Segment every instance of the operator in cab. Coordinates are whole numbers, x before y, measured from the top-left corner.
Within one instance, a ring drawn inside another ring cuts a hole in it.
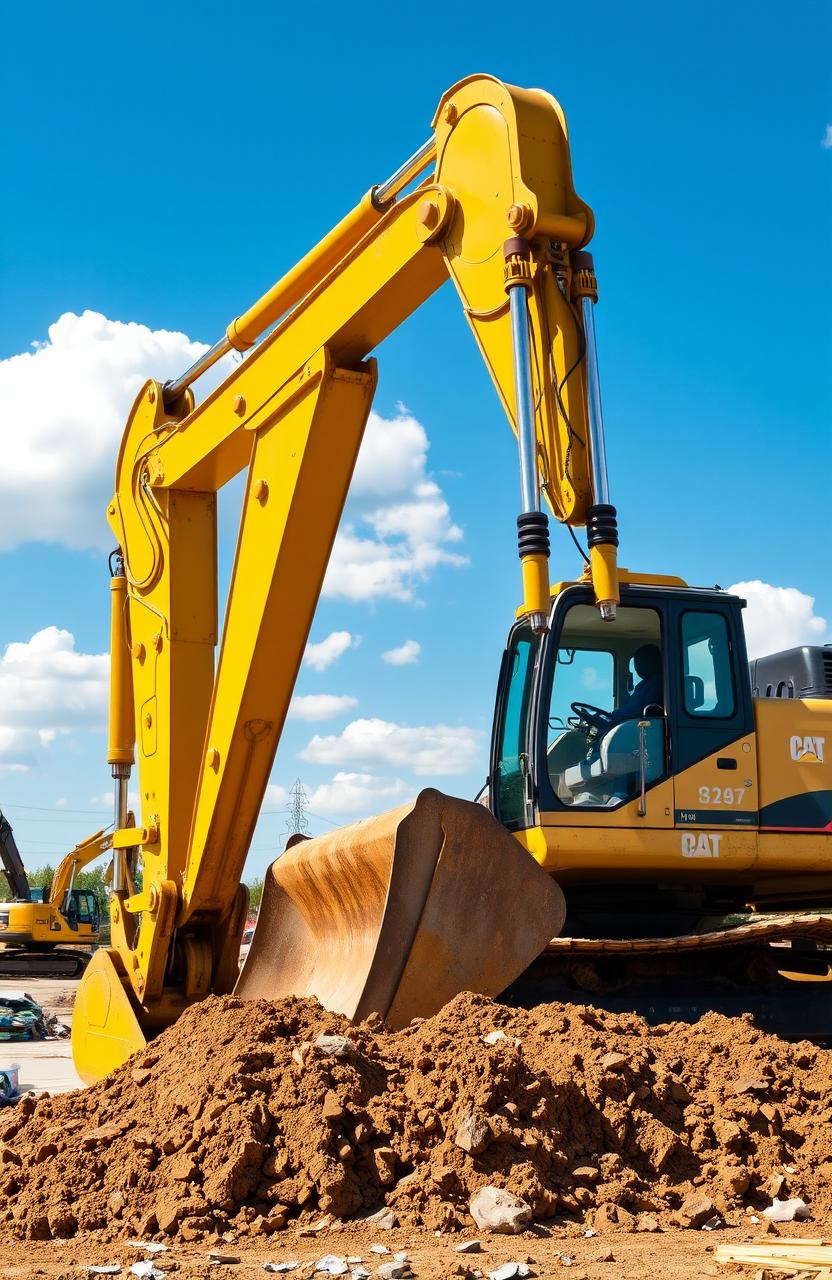
[[[622,723],[627,720],[640,718],[648,706],[664,707],[663,695],[662,664],[660,649],[655,644],[647,643],[638,648],[631,659],[633,668],[639,680],[632,691],[617,709],[610,713],[609,727]]]

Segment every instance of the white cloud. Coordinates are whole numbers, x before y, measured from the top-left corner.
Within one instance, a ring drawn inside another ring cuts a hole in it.
[[[343,815],[363,816],[405,803],[413,797],[414,789],[400,778],[386,778],[366,773],[348,772],[337,772],[331,781],[317,786],[309,797],[309,812],[339,817]]]
[[[832,149],[832,124],[827,124],[825,128],[825,132],[820,144],[823,149]]]
[[[57,736],[76,729],[105,728],[110,656],[78,653],[72,633],[52,626],[39,631],[29,641],[9,643],[0,661],[0,765],[27,767],[41,748],[54,741]]]
[[[358,705],[358,700],[353,696],[324,694],[313,694],[292,697],[287,718],[310,722],[332,719],[351,710]]]
[[[323,640],[317,643],[307,645],[303,662],[317,671],[322,671],[329,667],[351,648],[357,646],[360,642],[360,638],[354,636],[348,631],[333,631]]]
[[[282,810],[288,803],[289,792],[286,788],[278,784],[273,783],[269,783],[266,789],[262,807],[262,810],[271,809],[277,809]]]
[[[465,773],[476,764],[480,748],[481,732],[472,728],[438,725],[409,727],[375,718],[353,720],[340,734],[323,737],[316,734],[300,753],[301,758],[309,763],[340,766],[353,764],[364,765],[387,765],[399,769],[408,769],[418,776]]]
[[[112,320],[87,310],[81,316],[67,311],[49,328],[47,341],[34,343],[32,350],[0,361],[0,511],[0,550],[28,541],[60,541],[72,547],[108,547],[112,540],[103,512],[111,494],[118,445],[136,392],[149,375],[163,381],[181,372],[207,349],[182,333]],[[459,567],[468,561],[452,547],[463,539],[441,490],[427,471],[428,437],[422,425],[402,407],[390,421],[371,412],[345,513],[323,590],[326,596],[364,602],[385,597],[411,601],[417,588],[440,565]],[[198,384],[202,392],[230,370],[236,359],[227,356]],[[49,502],[32,502],[35,487],[49,493]]]
[[[421,652],[420,643],[414,640],[406,640],[399,646],[382,653],[382,661],[390,665],[396,666],[411,665],[418,662]]]
[[[425,428],[401,406],[395,418],[388,420],[371,411],[340,530],[322,591],[325,596],[365,602],[383,598],[412,601],[416,588],[440,565],[459,567],[467,563],[467,557],[447,548],[462,541],[462,530],[452,521],[448,503],[427,470],[428,438]]]
[[[104,514],[112,491],[117,450],[131,404],[142,383],[150,376],[163,380],[180,373],[207,348],[182,333],[148,328],[143,324],[115,322],[91,310],[79,315],[67,311],[49,328],[47,341],[33,343],[33,350],[0,361],[0,452],[4,461],[0,474],[0,548],[8,548],[26,541],[59,541],[74,547],[109,547],[113,542]],[[48,501],[33,501],[33,493],[48,493]],[[222,367],[226,372],[233,364],[227,358]]]
[[[743,616],[749,656],[753,658],[801,645],[823,643],[827,633],[827,620],[814,612],[815,598],[793,587],[778,587],[756,579],[731,585],[727,590],[746,599],[748,603]]]

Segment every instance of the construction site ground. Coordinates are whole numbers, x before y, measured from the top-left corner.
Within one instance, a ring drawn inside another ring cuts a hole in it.
[[[379,1265],[392,1260],[396,1251],[407,1251],[416,1280],[460,1280],[478,1270],[484,1277],[507,1262],[527,1261],[530,1276],[568,1280],[692,1280],[720,1276],[733,1280],[744,1274],[750,1280],[755,1271],[717,1265],[712,1256],[716,1244],[736,1243],[753,1238],[747,1230],[727,1228],[715,1234],[675,1229],[655,1236],[607,1231],[585,1239],[578,1227],[552,1223],[515,1237],[482,1237],[475,1231],[436,1238],[431,1232],[399,1229],[381,1234],[347,1227],[329,1231],[313,1242],[288,1230],[271,1243],[223,1243],[218,1247],[226,1255],[240,1259],[238,1263],[218,1264],[210,1262],[207,1244],[171,1245],[166,1252],[152,1255],[121,1245],[102,1245],[87,1239],[1,1247],[0,1280],[29,1280],[37,1275],[45,1280],[81,1280],[89,1275],[84,1267],[121,1263],[123,1280],[132,1280],[128,1268],[140,1259],[152,1256],[156,1268],[176,1280],[265,1280],[264,1263],[297,1260],[302,1266],[287,1274],[290,1280],[309,1280],[312,1265],[327,1254],[361,1259],[374,1276]],[[482,1253],[462,1256],[454,1250],[462,1239],[482,1239]],[[819,1236],[817,1224],[789,1228],[789,1236]],[[386,1255],[372,1254],[370,1244],[382,1242],[392,1251]],[[753,1239],[776,1242],[776,1235],[754,1235]],[[565,1265],[563,1255],[573,1260]]]
[[[89,1266],[120,1265],[122,1275],[146,1257],[172,1278],[264,1276],[264,1263],[299,1263],[289,1274],[308,1280],[320,1258],[332,1254],[373,1275],[404,1251],[417,1278],[486,1277],[506,1263],[525,1263],[529,1275],[667,1280],[741,1273],[714,1261],[716,1245],[800,1236],[822,1239],[832,1230],[832,1053],[804,1042],[794,1046],[757,1031],[750,1020],[707,1016],[694,1027],[649,1028],[635,1015],[612,1015],[565,1004],[513,1011],[480,997],[462,995],[432,1018],[391,1034],[376,1018],[356,1027],[307,1000],[241,1002],[230,997],[202,1002],[142,1053],[97,1086],[55,1097],[74,1083],[68,1040],[3,1046],[5,1057],[21,1063],[22,1080],[53,1097],[0,1111],[0,1280],[80,1280]],[[496,1235],[475,1226],[469,1200],[487,1185],[521,1196],[533,1211],[531,1223],[518,1235]],[[73,983],[30,979],[25,987],[49,1011],[70,1019]],[[774,1226],[763,1215],[772,1199],[804,1198],[811,1219]],[[396,1218],[393,1229],[361,1219],[382,1209]],[[127,1243],[152,1240],[162,1247],[152,1255]],[[482,1250],[463,1255],[456,1246],[476,1238]],[[211,1262],[212,1250],[230,1261]]]

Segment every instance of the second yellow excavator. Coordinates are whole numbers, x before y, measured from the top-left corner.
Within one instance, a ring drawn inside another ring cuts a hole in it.
[[[110,749],[116,793],[110,947],[97,952],[79,988],[73,1024],[75,1064],[87,1081],[104,1075],[206,994],[236,991],[244,997],[308,994],[356,1019],[376,1010],[396,1026],[432,1012],[462,988],[524,1000],[556,995],[616,1005],[645,1000],[650,1016],[694,1016],[709,1006],[751,1010],[780,1029],[829,1032],[818,985],[832,975],[832,789],[826,745],[832,723],[832,672],[824,650],[802,650],[757,661],[752,692],[739,599],[668,577],[618,570],[618,525],[608,486],[594,322],[593,214],[574,190],[565,117],[554,97],[478,74],[442,95],[428,141],[388,181],[372,188],[353,210],[177,380],[146,383],[135,401],[121,443],[108,518],[118,543],[112,573]],[[450,277],[519,445],[521,505],[517,523],[523,594],[499,675],[489,785],[480,805],[426,790],[411,806],[290,848],[272,865],[250,955],[237,981],[237,951],[248,907],[241,874],[279,740],[375,389],[374,347]],[[241,470],[248,474],[222,636],[217,623],[216,494]],[[558,520],[588,537],[584,575],[550,588],[548,520],[541,497]],[[198,406],[191,384],[230,350],[248,354]],[[125,795],[137,750],[141,819],[128,816]]]

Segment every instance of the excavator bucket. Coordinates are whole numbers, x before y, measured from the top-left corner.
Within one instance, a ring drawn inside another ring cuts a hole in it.
[[[483,806],[427,789],[411,804],[289,848],[268,869],[257,928],[234,994],[242,997],[276,999],[290,995],[313,995],[326,1007],[357,1021],[376,1011],[395,1028],[418,1016],[429,1016],[463,989],[495,996],[520,975],[563,926],[566,905],[559,887]]]

